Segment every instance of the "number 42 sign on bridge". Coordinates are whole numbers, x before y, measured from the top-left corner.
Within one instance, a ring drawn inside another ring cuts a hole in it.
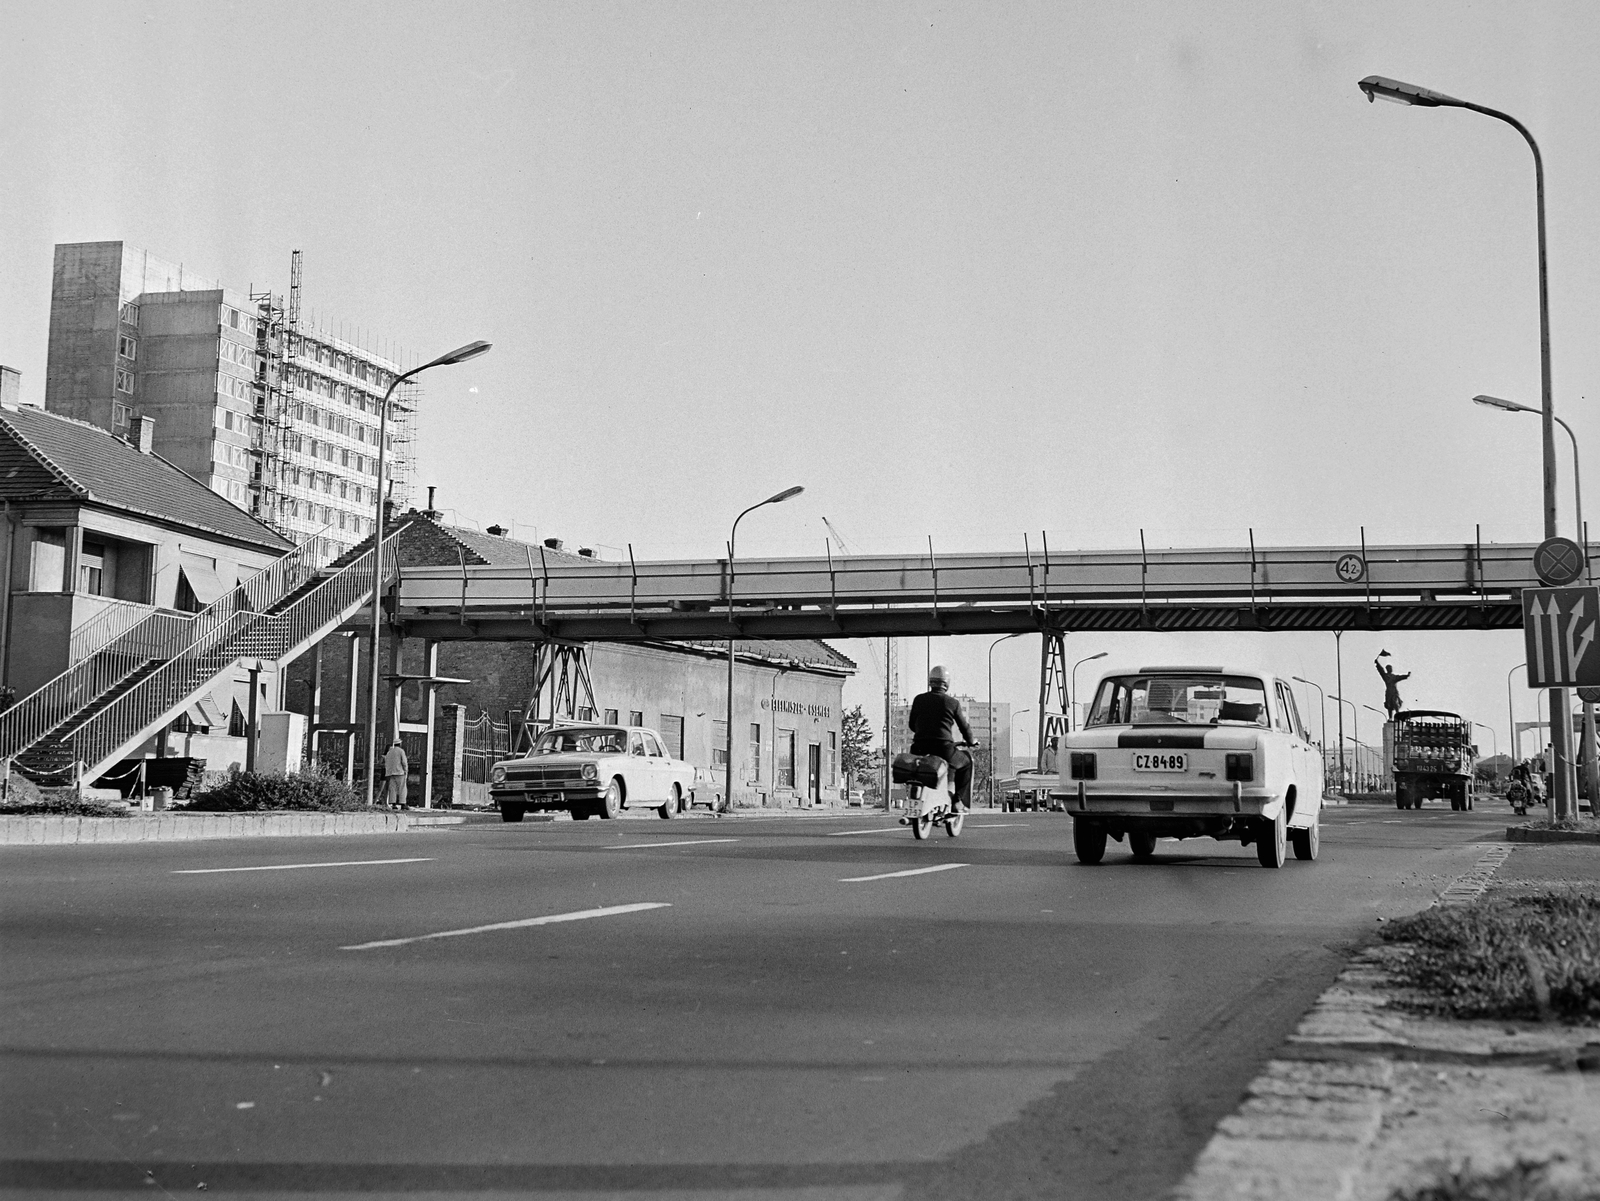
[[[1600,624],[1600,589],[1593,587],[1563,588],[1524,589],[1522,595],[1529,687],[1539,689],[1546,688],[1600,686],[1600,647],[1595,644]]]

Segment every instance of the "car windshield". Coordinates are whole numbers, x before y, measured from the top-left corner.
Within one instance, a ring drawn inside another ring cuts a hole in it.
[[[543,755],[578,752],[605,754],[619,754],[627,752],[627,731],[620,729],[602,728],[552,729],[540,736],[533,750],[532,755]]]
[[[1269,727],[1265,685],[1258,679],[1244,676],[1163,674],[1107,677],[1101,683],[1085,727],[1113,725],[1193,725],[1242,724]]]

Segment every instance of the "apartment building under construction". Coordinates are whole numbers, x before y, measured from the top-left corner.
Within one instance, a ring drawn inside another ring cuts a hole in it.
[[[299,252],[294,252],[287,294],[240,293],[120,242],[58,244],[55,248],[45,408],[127,437],[135,415],[154,421],[154,451],[299,544],[316,541],[318,553],[333,558],[370,534],[378,488],[379,412],[384,392],[402,369],[397,362],[317,329],[300,319]],[[412,470],[410,416],[416,393],[407,385],[397,390],[390,414],[387,463],[388,495],[404,507]]]

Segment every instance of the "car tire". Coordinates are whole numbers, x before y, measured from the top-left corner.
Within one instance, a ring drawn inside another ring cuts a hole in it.
[[[1286,824],[1282,810],[1271,821],[1263,820],[1257,828],[1255,838],[1258,861],[1261,866],[1275,869],[1283,867],[1287,853]]]
[[[622,787],[618,780],[613,779],[608,785],[600,801],[595,809],[596,815],[604,821],[618,817],[622,803]]]
[[[680,789],[677,784],[672,784],[668,799],[658,810],[659,816],[663,819],[671,819],[676,817],[681,810],[681,798]]]
[[[1085,865],[1098,865],[1102,860],[1106,851],[1107,835],[1105,828],[1086,821],[1074,819],[1073,828],[1073,841],[1074,851],[1079,862]]]
[[[1320,815],[1308,829],[1292,829],[1288,833],[1296,859],[1303,861],[1315,861],[1318,855],[1320,840]]]
[[[523,820],[525,812],[525,805],[513,803],[500,804],[500,812],[503,822],[512,823],[518,823]]]
[[[1129,848],[1135,862],[1150,862],[1153,858],[1157,843],[1157,836],[1141,831],[1130,831],[1128,835]]]
[[[576,806],[570,810],[571,818],[575,821],[585,821],[589,819],[591,815],[591,809],[587,806]]]

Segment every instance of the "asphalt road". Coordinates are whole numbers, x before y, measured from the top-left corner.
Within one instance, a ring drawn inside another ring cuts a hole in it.
[[[1076,865],[1064,815],[978,811],[960,839],[919,843],[881,816],[454,826],[393,836],[0,850],[0,1182],[15,1196],[193,1195],[199,1186],[231,1196],[393,1196],[686,1199],[1157,1198],[1176,1183],[1249,1080],[1378,919],[1421,909],[1505,829],[1505,812],[1347,808],[1326,811],[1320,861],[1266,871],[1237,844],[1162,842],[1155,863],[1136,866],[1116,843],[1098,868]]]

